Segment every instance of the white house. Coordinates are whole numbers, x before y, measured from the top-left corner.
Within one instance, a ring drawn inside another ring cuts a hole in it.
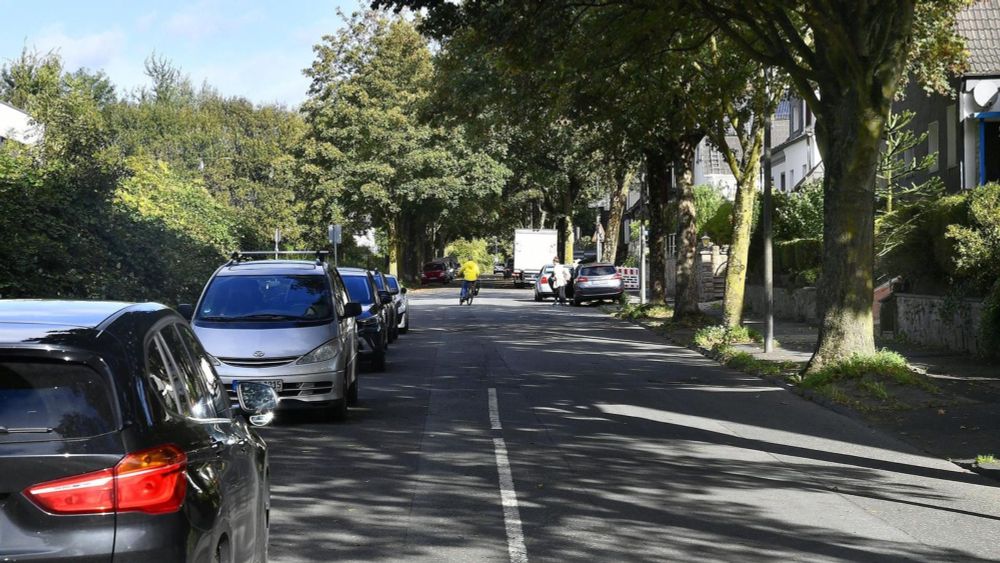
[[[31,116],[22,110],[0,101],[0,143],[11,140],[32,146],[42,138],[43,128],[39,125],[35,124]]]
[[[771,165],[773,186],[776,191],[787,192],[793,191],[806,180],[821,177],[823,173],[822,162],[815,136],[815,120],[805,101],[795,96],[790,96],[779,104],[772,122],[772,160]]]
[[[727,199],[731,200],[735,199],[736,180],[729,166],[721,152],[705,137],[696,148],[695,155],[694,176],[693,180],[695,185],[711,185],[716,187]],[[727,136],[727,142],[738,154],[740,149],[736,135]]]

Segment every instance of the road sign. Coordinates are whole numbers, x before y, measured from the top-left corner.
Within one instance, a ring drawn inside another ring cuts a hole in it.
[[[334,225],[328,225],[328,238],[330,243],[334,245],[342,244],[342,227],[339,223]]]

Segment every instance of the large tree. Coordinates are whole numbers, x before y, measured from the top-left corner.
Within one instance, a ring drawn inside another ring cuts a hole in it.
[[[816,136],[824,162],[824,252],[819,292],[822,320],[817,347],[810,364],[810,370],[857,353],[874,352],[872,312],[874,257],[875,176],[880,146],[892,102],[907,71],[907,63],[929,81],[941,83],[944,70],[961,55],[960,43],[953,34],[954,14],[967,0],[841,0],[821,2],[802,0],[699,0],[695,2],[744,51],[760,62],[782,68],[817,117]]]
[[[452,209],[458,213],[470,200],[500,192],[506,171],[488,155],[467,146],[459,129],[432,126],[421,117],[432,85],[433,65],[430,47],[407,20],[372,12],[355,15],[338,34],[326,37],[315,47],[316,59],[306,73],[312,80],[308,99],[303,108],[310,131],[306,147],[308,170],[318,190],[313,200],[325,202],[318,211],[320,220],[334,220],[340,212],[357,228],[373,227],[385,235],[390,272],[397,273],[401,257],[415,242],[408,235],[427,232],[414,226],[430,224]]]

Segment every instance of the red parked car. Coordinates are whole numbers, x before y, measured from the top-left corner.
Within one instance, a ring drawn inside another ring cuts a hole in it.
[[[444,284],[449,284],[452,280],[452,275],[445,264],[441,262],[429,262],[424,265],[421,274],[421,284],[439,283]]]

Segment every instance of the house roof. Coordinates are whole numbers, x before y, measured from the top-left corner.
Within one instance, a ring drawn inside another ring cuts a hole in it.
[[[965,38],[967,48],[969,52],[969,68],[965,76],[1000,75],[1000,0],[979,0],[957,14],[956,26],[958,34]]]

